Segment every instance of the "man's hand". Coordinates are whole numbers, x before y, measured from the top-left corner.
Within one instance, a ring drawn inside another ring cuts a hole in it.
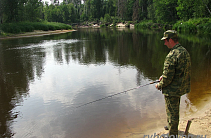
[[[160,88],[158,88],[158,84],[155,85],[156,89],[160,90]]]
[[[162,89],[158,88],[158,84],[155,85],[156,89],[160,90]],[[159,81],[163,80],[162,79],[162,76],[160,76]]]

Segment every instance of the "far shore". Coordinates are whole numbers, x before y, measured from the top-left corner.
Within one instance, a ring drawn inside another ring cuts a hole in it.
[[[71,32],[75,31],[77,30],[72,29],[74,30],[61,30],[49,31],[35,30],[32,32],[28,32],[17,34],[9,34],[5,36],[0,35],[0,39],[8,39],[15,38],[30,37],[42,36],[46,35],[59,34]],[[81,25],[83,26],[77,26],[77,28],[100,28],[100,25],[96,24],[91,25],[93,26],[87,26]],[[118,28],[126,28],[126,24],[120,23],[119,23],[115,26]],[[130,24],[130,28],[134,28],[134,25],[132,24]]]
[[[76,31],[74,30],[62,30],[48,31],[36,30],[32,32],[28,32],[19,34],[14,34],[6,36],[0,36],[0,39],[8,39],[15,38],[30,37],[42,36],[46,35],[59,34],[71,32]]]

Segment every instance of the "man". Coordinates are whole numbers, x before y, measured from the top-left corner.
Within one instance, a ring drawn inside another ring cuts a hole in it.
[[[173,135],[175,138],[178,134],[179,114],[180,101],[180,97],[185,94],[190,92],[190,85],[191,67],[191,63],[190,56],[187,50],[183,47],[182,47],[178,41],[178,36],[176,31],[172,30],[167,30],[169,31],[164,32],[164,36],[161,40],[165,40],[165,45],[170,49],[171,49],[167,56],[166,57],[164,64],[163,73],[159,80],[161,81],[157,84],[155,86],[158,90],[162,90],[162,94],[164,94],[166,109],[168,126],[163,127],[169,131],[169,136]]]

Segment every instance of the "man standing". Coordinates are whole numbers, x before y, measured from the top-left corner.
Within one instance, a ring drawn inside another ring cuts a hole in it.
[[[173,135],[176,137],[178,135],[179,115],[180,101],[180,97],[185,94],[190,92],[190,87],[191,65],[191,61],[190,56],[187,50],[183,47],[182,47],[178,41],[178,36],[176,31],[172,30],[167,30],[169,31],[164,32],[164,36],[161,40],[165,40],[165,45],[170,49],[171,49],[167,56],[166,57],[164,64],[163,73],[159,80],[161,81],[157,84],[155,86],[158,90],[162,90],[162,94],[164,94],[166,108],[167,118],[168,125],[164,127],[166,130],[169,130],[169,136]]]

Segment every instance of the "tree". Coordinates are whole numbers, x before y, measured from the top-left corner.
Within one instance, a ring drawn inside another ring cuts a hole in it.
[[[126,20],[130,20],[131,21],[132,20],[133,12],[134,12],[133,9],[135,0],[128,0],[126,6],[126,13],[124,19]]]
[[[34,21],[39,21],[39,19],[42,19],[42,7],[43,3],[41,1],[35,0],[27,0],[27,1],[26,3],[22,3],[26,9],[27,19],[25,20]],[[18,16],[21,17],[21,15]]]
[[[206,7],[210,15],[211,13],[211,12],[208,6],[209,5],[207,4],[211,5],[210,1],[206,1],[202,0],[203,3]],[[206,4],[206,2],[207,2],[207,3]],[[210,3],[208,3],[208,2],[209,2]]]
[[[6,23],[7,22],[12,22],[29,21],[36,21],[43,18],[42,13],[42,7],[43,5],[42,0],[1,0],[0,3],[1,1],[0,11],[0,15],[4,15]]]
[[[197,18],[200,17],[206,17],[207,13],[207,9],[205,5],[211,2],[207,1],[209,0],[204,1],[206,0],[202,1],[204,0],[195,0],[194,3],[193,11],[194,10],[193,16]]]
[[[177,6],[177,0],[153,0],[156,11],[155,9],[155,17],[157,22],[162,23],[172,23],[176,21],[178,19],[177,14],[176,8]]]
[[[193,17],[193,13],[194,11],[193,9],[194,5],[194,1],[196,0],[178,0],[178,7],[176,7],[177,12],[177,16],[178,15],[180,19],[187,20],[188,20],[188,19]]]
[[[103,2],[102,4],[103,0],[92,0],[92,12],[94,16],[92,17],[99,19],[101,18],[99,17],[104,17],[104,15],[102,15],[102,10]]]
[[[107,4],[108,6],[107,5],[108,12],[105,13],[107,13],[111,16],[115,16],[116,9],[115,0],[108,0]]]
[[[6,18],[6,22],[16,22],[18,19],[18,0],[4,0],[3,3],[4,1],[3,6],[4,6],[3,9],[3,13],[5,14]]]
[[[209,6],[211,6],[211,2],[208,0],[178,0],[178,7],[176,7],[178,16],[183,20],[187,20],[194,17],[196,18],[203,17],[209,17],[211,14],[211,12]]]
[[[135,21],[136,21],[140,19],[139,14],[139,10],[140,8],[139,4],[139,0],[136,0],[134,3],[133,7],[133,11],[132,20]]]
[[[42,0],[0,0],[0,23],[5,22],[9,22],[34,21],[41,21],[43,20],[56,22],[69,23],[91,20],[89,21],[99,21],[101,17],[105,20],[105,15],[116,21],[113,22],[124,20],[143,21],[141,20],[149,19],[159,23],[175,23],[178,19],[187,20],[191,18],[210,17],[211,13],[211,0],[83,0],[83,2],[80,0],[65,0],[61,3],[59,3],[59,0],[54,0],[54,2],[50,5],[47,3],[42,2]]]
[[[4,5],[3,0],[0,0],[0,24],[4,23],[3,22],[3,3]]]
[[[127,0],[118,0],[117,9],[117,16],[121,18],[122,20],[124,18],[126,9],[126,4]]]
[[[146,19],[147,19],[147,10],[148,4],[148,0],[139,0],[139,7],[140,7],[139,11],[139,15],[141,20]]]
[[[156,13],[155,15],[156,8],[154,3],[152,1],[152,4],[151,2],[147,8],[147,12],[148,10],[147,14],[147,18],[155,22],[156,20],[156,15],[155,17]]]

